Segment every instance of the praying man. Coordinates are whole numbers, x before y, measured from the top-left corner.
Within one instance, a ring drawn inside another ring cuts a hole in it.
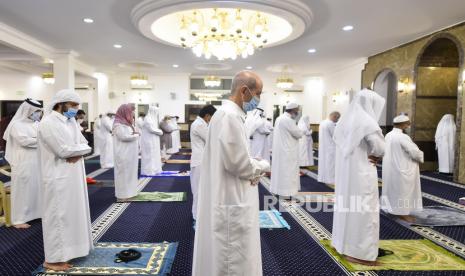
[[[422,211],[422,196],[420,178],[419,164],[424,162],[424,154],[412,140],[404,131],[411,127],[410,118],[404,115],[399,115],[393,119],[394,126],[393,130],[385,136],[385,140],[386,144],[385,153],[382,164],[383,168],[382,176],[383,180],[382,197],[382,209],[387,212],[410,222],[416,221],[410,214],[414,211]]]
[[[43,193],[43,211],[42,222],[45,258],[44,267],[56,271],[68,270],[72,265],[68,262],[73,259],[86,256],[93,249],[93,245],[86,178],[83,156],[92,151],[79,129],[75,119],[81,100],[80,96],[73,90],[67,89],[58,92],[53,98],[44,118],[40,123],[38,131],[38,146],[40,161],[40,171]]]

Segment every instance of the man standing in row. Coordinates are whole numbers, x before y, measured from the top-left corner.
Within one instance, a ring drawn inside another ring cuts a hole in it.
[[[318,154],[318,181],[327,184],[335,184],[335,169],[336,149],[336,145],[333,140],[334,130],[338,121],[340,117],[340,113],[335,111],[329,115],[329,118],[321,122],[319,127]]]
[[[296,126],[296,120],[299,110],[299,106],[295,103],[290,103],[286,105],[286,110],[282,115],[277,118],[274,130],[272,153],[271,188],[271,192],[278,195],[289,198],[296,195],[300,188],[299,161],[299,139],[303,136],[303,132]]]
[[[420,178],[419,163],[423,163],[424,155],[423,153],[407,134],[402,133],[410,127],[410,120],[406,115],[401,115],[394,118],[394,127],[392,131],[386,135],[385,139],[386,143],[386,151],[383,159],[382,176],[383,180],[382,199],[382,207],[384,211],[397,216],[409,222],[414,222],[414,218],[410,214],[414,211],[422,211],[422,198]]]

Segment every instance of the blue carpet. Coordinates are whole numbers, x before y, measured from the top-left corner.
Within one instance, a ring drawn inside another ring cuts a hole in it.
[[[163,170],[166,171],[176,171],[174,170],[183,171],[189,171],[190,169],[190,164],[164,164],[163,166]]]
[[[191,156],[189,155],[181,155],[175,154],[171,156],[170,159],[179,160],[190,160],[191,158]]]

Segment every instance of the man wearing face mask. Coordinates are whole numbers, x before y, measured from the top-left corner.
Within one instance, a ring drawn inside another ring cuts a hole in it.
[[[243,275],[257,276],[262,274],[259,220],[259,201],[257,184],[260,177],[264,172],[269,171],[269,163],[251,158],[248,149],[248,140],[244,123],[244,115],[258,106],[263,85],[262,80],[255,73],[248,71],[242,71],[235,75],[232,84],[231,95],[215,113],[210,121],[201,166],[201,172],[199,186],[197,216],[192,275],[196,276]]]
[[[66,89],[58,92],[53,98],[45,116],[39,125],[38,136],[39,164],[43,193],[43,211],[42,222],[45,258],[44,267],[53,270],[66,270],[70,268],[69,260],[88,255],[93,246],[87,189],[86,184],[84,162],[82,156],[90,152],[91,150],[78,128],[75,118],[81,100],[79,95],[74,90]]]
[[[286,105],[286,111],[277,118],[274,130],[272,153],[271,188],[272,193],[288,198],[295,196],[300,189],[299,162],[299,140],[303,135],[303,131],[298,128],[296,124],[296,120],[299,110],[297,103],[290,103]]]
[[[381,202],[383,210],[410,222],[414,222],[414,218],[410,215],[412,211],[422,211],[422,196],[420,178],[419,163],[423,163],[424,159],[424,154],[412,140],[408,135],[403,133],[410,128],[410,120],[406,115],[401,115],[394,118],[394,127],[392,131],[385,136],[386,147],[382,165],[383,165],[383,185]]]
[[[37,138],[38,124],[42,116],[42,104],[32,99],[26,99],[19,108],[9,124],[4,134],[4,140],[7,141],[5,153],[5,158],[9,163],[11,167],[11,219],[14,227],[23,229],[31,227],[28,222],[41,217],[41,203],[40,198],[41,190],[40,179],[36,177],[36,172],[39,165],[39,158],[37,148]]]
[[[84,110],[80,109],[79,109],[77,113],[76,118],[75,118],[79,128],[81,132],[84,132],[85,130],[82,125],[84,123],[86,114]]]

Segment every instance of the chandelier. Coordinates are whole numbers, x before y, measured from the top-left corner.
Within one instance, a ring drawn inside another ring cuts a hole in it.
[[[276,83],[277,87],[284,90],[286,89],[290,89],[293,86],[294,82],[292,78],[288,77],[279,77],[278,79],[277,77]]]
[[[143,86],[148,84],[148,77],[144,75],[140,74],[134,74],[136,75],[132,75],[130,78],[131,85],[138,86]]]
[[[49,84],[54,84],[55,82],[54,74],[50,72],[46,72],[48,73],[43,73],[42,76],[42,80],[43,78],[44,83]]]
[[[218,9],[201,9],[183,13],[180,22],[179,40],[182,48],[191,48],[194,54],[198,57],[204,56],[207,60],[213,56],[220,60],[231,59],[235,60],[239,56],[246,58],[250,55],[254,54],[255,50],[263,48],[267,42],[269,31],[267,17],[259,12],[251,11],[241,11],[241,9]]]
[[[204,85],[207,87],[219,87],[221,84],[221,79],[219,77],[211,75],[204,78]]]

